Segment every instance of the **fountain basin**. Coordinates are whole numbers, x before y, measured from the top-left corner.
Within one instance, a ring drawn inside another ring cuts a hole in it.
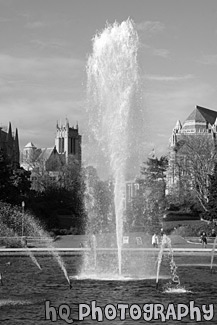
[[[1,295],[0,304],[0,321],[4,322],[7,318],[8,323],[14,323],[14,319],[23,325],[28,325],[32,323],[39,325],[52,324],[52,321],[45,321],[45,301],[49,300],[51,305],[58,309],[61,304],[68,304],[71,309],[71,316],[76,324],[78,319],[78,305],[82,303],[90,304],[91,301],[95,300],[98,306],[104,307],[108,304],[115,304],[122,303],[131,305],[132,303],[142,305],[146,303],[151,303],[156,304],[161,303],[166,307],[171,301],[175,304],[189,304],[190,301],[194,301],[197,306],[215,303],[217,299],[217,274],[210,274],[210,267],[190,266],[183,265],[189,262],[189,260],[195,263],[207,263],[208,259],[205,255],[201,256],[177,256],[175,260],[177,264],[182,264],[178,271],[182,286],[181,290],[164,290],[163,287],[167,282],[167,278],[160,278],[158,291],[155,287],[155,279],[133,279],[129,278],[112,280],[113,279],[76,279],[81,265],[81,256],[62,256],[68,272],[71,276],[71,281],[72,289],[70,290],[61,270],[57,266],[52,257],[40,255],[37,259],[42,267],[42,271],[40,271],[33,265],[28,257],[10,256],[1,256],[0,262],[0,266],[3,273],[4,286],[0,288]],[[91,315],[82,322],[86,325],[98,323],[91,320]],[[190,324],[196,322],[190,320],[188,315],[182,320]],[[207,323],[211,324],[216,324],[217,320],[217,316],[215,314],[213,319]],[[127,314],[125,324],[132,324],[132,320]],[[167,324],[178,324],[181,322],[169,319]],[[112,321],[112,325],[120,324],[120,319],[118,318]],[[152,320],[151,324],[159,325],[159,320]],[[137,324],[144,324],[144,319],[137,320]],[[111,322],[105,320],[101,323],[110,324]],[[7,266],[9,260],[11,265]],[[65,322],[59,320],[60,324]]]
[[[196,255],[201,256],[206,256],[212,253],[213,249],[209,248],[173,248],[173,252],[175,256],[183,256],[187,255],[192,256]],[[85,253],[91,253],[91,248],[54,248],[57,253],[61,255],[81,255]],[[11,256],[9,255],[16,256],[26,255],[26,250],[22,248],[0,248],[0,255]],[[152,254],[157,254],[160,250],[157,248],[122,248],[122,252],[134,252]],[[50,248],[29,248],[29,252],[30,251],[34,253],[34,255],[50,255]],[[114,254],[117,252],[117,248],[96,248],[97,254],[102,254],[107,253]],[[164,251],[169,253],[169,249],[165,248]],[[217,247],[214,251],[217,252]]]

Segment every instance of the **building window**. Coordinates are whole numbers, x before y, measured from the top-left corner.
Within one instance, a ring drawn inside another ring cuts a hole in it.
[[[75,156],[76,152],[76,139],[74,137],[74,149],[73,153]]]
[[[70,138],[70,154],[74,153],[73,152],[73,140],[74,139]]]

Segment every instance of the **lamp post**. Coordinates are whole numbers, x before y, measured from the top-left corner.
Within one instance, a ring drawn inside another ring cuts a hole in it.
[[[24,228],[24,215],[25,203],[26,202],[22,201],[22,233],[21,234],[23,238]]]

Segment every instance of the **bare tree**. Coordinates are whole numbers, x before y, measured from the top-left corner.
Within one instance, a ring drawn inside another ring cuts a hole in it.
[[[182,134],[179,139],[179,140],[174,148],[173,159],[172,161],[174,173],[175,173],[174,184],[178,187],[179,195],[190,191],[195,195],[203,209],[203,210],[207,211],[206,207],[208,199],[209,176],[213,173],[214,166],[216,161],[216,147],[215,138],[213,138],[212,134],[196,133],[198,134],[190,134],[192,135]]]

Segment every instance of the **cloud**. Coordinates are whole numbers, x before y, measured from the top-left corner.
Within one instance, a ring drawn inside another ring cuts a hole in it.
[[[65,80],[68,78],[72,79],[75,78],[83,72],[85,64],[85,62],[79,59],[71,57],[17,57],[9,55],[4,54],[0,54],[0,74],[4,79],[11,80],[27,80],[29,83],[38,81],[39,83],[49,80],[52,84],[52,81]]]
[[[162,153],[166,151],[169,139],[173,128],[177,120],[179,119],[183,122],[194,109],[197,104],[208,108],[212,108],[212,101],[215,102],[215,94],[216,90],[207,83],[201,83],[196,80],[190,82],[190,78],[188,83],[163,83],[150,86],[146,83],[145,99],[150,126],[149,127],[149,131],[147,135],[148,139],[156,144],[157,151]]]
[[[183,81],[192,79],[195,77],[191,74],[189,74],[181,76],[172,76],[158,75],[152,74],[148,74],[144,76],[144,79],[154,81],[164,82],[165,80],[165,82],[176,81]]]
[[[44,41],[37,39],[32,39],[30,42],[36,47],[42,49],[71,49],[71,48],[70,44],[62,39],[49,39],[45,41]]]
[[[207,103],[210,103],[210,100],[215,93],[215,89],[208,84],[204,83],[198,83],[194,82],[182,85],[174,83],[170,83],[162,84],[157,87],[151,87],[146,90],[146,101],[149,113],[151,124],[154,130],[158,130],[159,133],[163,133],[167,134],[170,133],[177,119],[184,120],[193,110],[197,104],[199,105],[207,107]],[[159,124],[159,121],[164,121],[164,122]]]
[[[199,63],[207,65],[217,65],[217,54],[205,54],[207,55],[203,55],[198,61]]]
[[[11,21],[13,20],[8,18],[2,17],[0,17],[0,23],[6,23]]]
[[[143,50],[148,50],[150,51],[152,55],[157,56],[164,58],[168,58],[170,53],[171,52],[167,49],[159,48],[154,48],[152,45],[148,44],[147,45],[147,39],[156,34],[162,33],[165,29],[165,25],[162,23],[158,21],[145,21],[143,22],[137,23],[136,26],[137,30],[143,32],[141,36],[144,36],[146,40],[146,41],[142,40],[143,37],[140,37],[140,45]]]
[[[136,25],[137,30],[140,31],[146,32],[150,34],[158,33],[162,32],[165,28],[164,24],[158,21],[146,21],[138,23]]]
[[[51,147],[54,143],[56,121],[61,119],[63,121],[67,116],[71,125],[75,125],[77,120],[80,126],[85,126],[85,116],[84,112],[85,108],[85,103],[83,99],[60,99],[57,97],[47,99],[39,98],[33,101],[27,98],[17,98],[10,101],[0,101],[1,107],[4,107],[5,114],[2,123],[8,126],[8,121],[12,121],[13,129],[17,127],[19,131],[20,144],[21,148],[28,142],[31,141],[42,147]]]
[[[50,25],[46,22],[38,21],[34,21],[32,22],[26,22],[28,23],[24,26],[27,28],[32,29],[39,29]]]
[[[164,58],[168,58],[170,53],[169,50],[165,49],[153,49],[153,55],[158,56]]]
[[[36,20],[35,17],[38,17],[34,14],[30,14],[28,11],[27,13],[25,12],[19,14],[19,16],[24,17],[26,20],[24,27],[28,29],[41,29],[47,27],[52,27],[59,24],[63,25],[67,24],[71,22],[71,18],[67,17],[69,16],[63,13],[57,12],[55,13],[51,11],[49,13],[48,12],[44,18],[45,19]]]
[[[8,125],[8,121],[12,122],[14,127],[18,127],[20,136],[20,143],[21,147],[31,140],[38,143],[41,146],[51,146],[54,140],[56,119],[63,119],[67,116],[73,124],[77,121],[82,124],[82,122],[85,118],[84,108],[85,104],[84,90],[81,84],[85,76],[85,62],[74,57],[20,57],[4,54],[0,54],[0,80],[1,92],[0,103],[1,111],[5,113],[1,115],[1,123]]]

